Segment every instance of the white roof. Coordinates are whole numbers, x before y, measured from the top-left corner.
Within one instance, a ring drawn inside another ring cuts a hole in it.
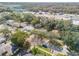
[[[14,20],[7,20],[6,23],[9,24],[10,22],[10,24],[14,23]]]
[[[73,20],[73,24],[75,25],[79,25],[79,21]]]
[[[31,26],[25,26],[25,27],[20,29],[21,31],[25,31],[32,30],[35,28]]]
[[[0,27],[0,29],[6,29],[7,26],[3,24],[1,24]]]
[[[8,44],[1,43],[3,44],[0,44],[0,55],[3,53],[7,51],[8,53],[6,54],[11,55],[12,53],[12,47],[10,42],[6,43]]]
[[[35,28],[31,26],[27,26],[25,27],[24,28],[24,29],[31,30],[33,30]]]
[[[15,20],[8,20],[6,23],[12,26],[14,26],[19,27],[20,23],[18,22],[13,21]]]
[[[0,35],[0,43],[1,43],[7,39],[3,36],[5,35]]]
[[[19,24],[23,27],[24,27],[28,24],[24,23]]]

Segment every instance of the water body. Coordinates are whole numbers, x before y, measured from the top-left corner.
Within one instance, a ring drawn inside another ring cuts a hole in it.
[[[19,5],[15,4],[17,5],[11,4],[9,5],[5,5],[8,7],[12,10],[14,11],[21,12],[28,10],[21,5]]]

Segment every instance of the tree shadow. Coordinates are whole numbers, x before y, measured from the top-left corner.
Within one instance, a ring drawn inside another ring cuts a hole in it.
[[[12,48],[13,57],[14,56],[21,56],[28,55],[31,54],[22,48],[20,48],[14,44],[11,44]]]

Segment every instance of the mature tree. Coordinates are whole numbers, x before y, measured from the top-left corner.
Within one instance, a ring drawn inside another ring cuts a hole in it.
[[[46,38],[48,38],[47,34],[45,33],[47,32],[43,32],[38,30],[34,30],[30,33],[37,35],[36,36],[41,39]]]
[[[32,50],[31,50],[33,55],[36,55],[38,53],[38,49],[34,47]]]
[[[28,36],[28,34],[24,32],[20,31],[17,31],[16,33],[12,35],[11,41],[15,44],[20,47],[23,47],[24,41],[25,43],[25,38],[29,37]]]
[[[51,20],[47,22],[44,26],[48,31],[50,31],[54,29],[55,29],[56,25],[57,22],[55,20]]]
[[[36,19],[35,19],[31,21],[31,24],[35,26],[35,25],[40,24],[40,20]]]
[[[37,19],[33,14],[27,13],[28,14],[24,14],[24,21],[29,22],[27,23],[31,23],[32,20],[36,20]]]

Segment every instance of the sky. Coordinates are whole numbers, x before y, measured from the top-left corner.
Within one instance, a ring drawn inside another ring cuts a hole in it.
[[[79,2],[79,0],[0,0],[0,2]]]

